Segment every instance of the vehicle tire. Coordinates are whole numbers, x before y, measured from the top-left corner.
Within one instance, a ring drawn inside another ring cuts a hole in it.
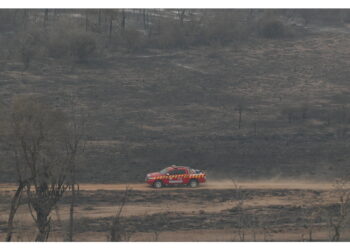
[[[198,187],[198,181],[194,179],[192,179],[191,181],[190,179],[189,185],[191,188],[195,188]]]
[[[155,183],[154,181],[153,187],[155,188],[159,188],[163,187],[163,185],[162,181],[156,181]]]

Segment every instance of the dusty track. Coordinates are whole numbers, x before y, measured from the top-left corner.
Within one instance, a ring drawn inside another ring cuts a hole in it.
[[[237,197],[236,186],[232,181],[210,181],[194,189],[183,187],[164,188],[157,190],[143,183],[117,184],[81,184],[79,197],[76,207],[76,226],[77,234],[76,241],[105,241],[108,234],[110,220],[119,208],[123,191],[127,185],[134,190],[128,196],[128,201],[121,215],[130,232],[134,232],[131,241],[154,241],[154,228],[160,228],[160,241],[224,241],[239,240],[235,232],[238,221],[236,208],[240,201]],[[304,223],[305,216],[309,216],[308,211],[316,206],[326,208],[338,201],[332,189],[332,183],[310,182],[303,180],[296,181],[288,180],[267,180],[265,181],[242,181],[237,184],[242,190],[244,195],[243,209],[248,217],[256,216],[258,224],[247,224],[247,240],[253,240],[252,235],[256,233],[257,240],[293,240],[298,241],[305,232]],[[21,206],[17,212],[15,221],[16,227],[16,240],[32,241],[34,237],[33,229],[35,225],[26,205]],[[62,232],[67,224],[69,216],[69,196],[67,200],[63,199],[55,211],[51,215],[54,225],[50,240],[59,241],[63,239]],[[0,193],[4,199],[0,203],[0,241],[4,239],[4,233],[1,228],[5,228],[8,215],[8,206],[12,191],[17,187],[13,184],[0,184]],[[315,224],[315,239],[322,240],[328,240],[327,228],[325,226],[326,217],[319,222]],[[343,239],[350,239],[347,234]]]
[[[242,181],[237,183],[238,186],[243,189],[285,189],[314,190],[327,190],[332,189],[332,182],[317,182],[281,180],[270,180],[268,181]],[[84,183],[80,185],[80,190],[90,191],[99,190],[124,190],[127,186],[133,190],[144,191],[151,191],[155,190],[155,189],[146,184],[142,183],[115,184],[92,184]],[[197,189],[234,189],[235,187],[234,182],[227,180],[221,181],[209,181],[206,183],[200,185]],[[16,189],[15,184],[0,184],[0,191],[12,191]],[[169,187],[158,190],[160,191],[167,190],[174,190],[189,189],[186,187]]]

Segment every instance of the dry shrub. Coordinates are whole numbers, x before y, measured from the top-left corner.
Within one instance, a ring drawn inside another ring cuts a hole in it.
[[[50,33],[48,39],[46,46],[48,55],[49,56],[53,58],[61,58],[67,56],[69,53],[69,43],[67,39],[66,34],[61,34],[64,32],[56,31]]]
[[[59,27],[55,27],[49,32],[48,39],[46,43],[47,52],[48,56],[55,58],[71,57],[74,60],[81,62],[85,62],[95,54],[97,46],[94,33],[91,33],[76,29],[67,29],[63,26]]]
[[[279,20],[275,18],[271,17],[264,17],[260,20],[259,24],[260,23],[258,32],[262,37],[270,39],[278,39],[286,37],[290,35],[290,33],[285,25]]]
[[[145,46],[145,42],[144,35],[139,31],[135,29],[127,29],[123,31],[121,38],[121,45],[131,52],[140,50],[141,49]]]
[[[93,55],[96,50],[96,42],[93,34],[92,34],[85,32],[78,32],[73,34],[70,41],[70,54],[76,59],[81,62],[85,61]]]
[[[244,39],[249,33],[249,28],[247,24],[242,21],[242,16],[238,14],[235,15],[231,12],[221,11],[212,16],[209,16],[203,21],[204,23],[200,31],[200,39],[202,42],[213,43],[226,44],[234,41],[238,41]]]
[[[347,16],[348,14],[349,16],[349,10],[345,9],[302,9],[297,12],[297,14],[301,16],[304,20],[306,25],[312,23],[320,25],[338,25],[344,22],[346,22]]]
[[[20,32],[16,41],[15,42],[17,45],[18,51],[17,49],[18,55],[19,57],[24,66],[25,71],[29,66],[31,62],[35,57],[36,56],[42,53],[42,45],[45,40],[43,34],[40,30],[36,28],[31,27],[24,31]]]
[[[187,45],[185,28],[179,23],[175,21],[164,20],[159,24],[156,36],[152,39],[150,41],[150,47],[167,48],[182,48],[186,46]]]
[[[334,190],[333,188],[332,196],[337,198],[337,202],[328,213],[328,225],[330,232],[330,241],[341,241],[341,235],[345,232],[343,232],[346,226],[349,222],[350,208],[350,183],[348,177],[342,177],[344,178],[337,179],[334,185],[333,184]]]
[[[262,37],[270,39],[277,39],[290,38],[294,37],[297,33],[296,34],[296,30],[292,29],[292,27],[285,25],[278,17],[266,15],[265,16],[259,19],[257,25],[257,34]]]
[[[189,46],[213,44],[225,44],[238,41],[244,39],[249,34],[250,30],[249,26],[242,21],[243,14],[239,14],[226,11],[216,11],[215,13],[209,14],[200,20],[194,18],[182,23],[176,20],[161,20],[150,43],[151,46],[159,48],[184,48]]]

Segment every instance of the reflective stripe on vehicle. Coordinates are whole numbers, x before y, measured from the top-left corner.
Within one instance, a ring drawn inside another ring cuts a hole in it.
[[[179,175],[172,175],[168,176],[170,175],[158,176],[154,177],[155,180],[171,179],[182,178],[204,178],[205,176],[205,174],[183,174]]]

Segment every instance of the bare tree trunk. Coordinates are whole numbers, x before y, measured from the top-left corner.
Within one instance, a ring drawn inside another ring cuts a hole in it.
[[[147,27],[146,26],[146,10],[144,9],[142,10],[143,20],[143,25],[145,31]]]
[[[37,214],[37,226],[39,230],[39,231],[36,237],[35,241],[40,242],[42,242],[47,241],[51,228],[51,219],[49,218],[49,214],[45,211],[38,211]]]
[[[238,125],[238,129],[242,128],[241,127],[241,122],[242,114],[242,110],[240,107],[238,111],[239,115]]]
[[[180,22],[181,25],[185,24],[184,23],[184,19],[186,10],[184,9],[180,10],[178,10],[178,15]]]
[[[75,180],[75,175],[74,173],[73,182],[71,186],[72,190],[71,191],[71,198],[70,211],[69,224],[69,228],[67,240],[68,241],[72,242],[74,238],[74,211],[76,200]]]
[[[13,232],[13,221],[17,210],[19,206],[22,193],[23,190],[25,186],[23,182],[20,182],[15,194],[12,199],[11,204],[11,208],[9,217],[8,222],[7,232],[6,241],[9,242],[11,241]]]
[[[312,235],[313,233],[311,228],[309,231],[309,240],[310,242],[313,241],[313,236]]]
[[[85,30],[87,33],[88,29],[88,10],[86,10],[85,13]]]
[[[113,22],[113,15],[110,16],[109,31],[109,40],[111,40],[112,36]]]
[[[98,24],[100,30],[101,27],[101,9],[99,9],[98,12]]]
[[[130,191],[129,187],[126,187],[124,194],[124,196],[121,202],[121,204],[116,214],[113,219],[110,234],[110,241],[113,242],[121,241],[121,231],[122,229],[120,223],[120,219],[122,211],[126,203],[128,196],[129,191]]]
[[[45,9],[44,20],[44,27],[47,27],[48,18],[48,14],[49,10],[47,9]]]
[[[339,227],[338,226],[334,226],[334,230],[335,232],[332,238],[332,241],[339,241],[340,237]]]
[[[121,24],[122,32],[126,31],[125,30],[126,18],[125,11],[126,10],[122,9],[122,17]]]

